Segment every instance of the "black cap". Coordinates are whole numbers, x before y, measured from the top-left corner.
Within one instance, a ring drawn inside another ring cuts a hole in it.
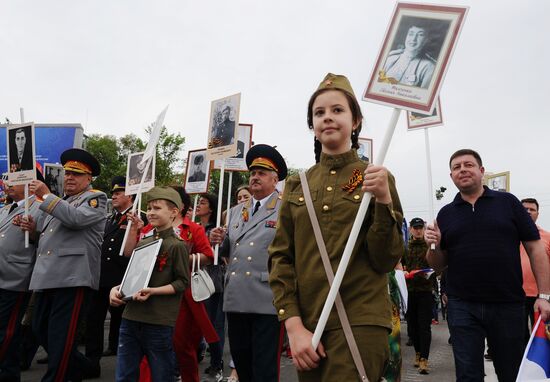
[[[80,173],[84,173],[89,174],[95,177],[96,176],[100,175],[100,165],[97,159],[91,154],[85,150],[76,148],[72,148],[67,150],[62,153],[60,159],[66,171],[70,171]]]
[[[421,226],[424,227],[425,223],[423,219],[418,217],[414,217],[410,222],[410,226],[413,227],[417,227]]]
[[[249,170],[256,167],[263,168],[277,172],[279,180],[280,181],[284,180],[287,175],[287,167],[285,161],[279,152],[274,147],[264,144],[258,144],[251,147],[246,156],[246,163]]]
[[[125,190],[126,186],[126,178],[123,176],[116,176],[112,178],[111,185],[111,193],[115,192],[116,191]]]
[[[193,161],[195,165],[199,164],[204,162],[204,156],[202,155],[197,155],[196,157],[195,155],[194,161]]]

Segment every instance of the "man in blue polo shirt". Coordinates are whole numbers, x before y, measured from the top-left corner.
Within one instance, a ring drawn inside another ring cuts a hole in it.
[[[486,337],[491,349],[494,365],[499,381],[515,381],[524,350],[524,297],[519,247],[521,241],[528,252],[540,295],[533,308],[541,313],[543,321],[550,319],[550,267],[537,228],[517,198],[510,193],[493,191],[482,185],[484,170],[480,155],[472,150],[464,149],[456,152],[450,158],[451,177],[459,192],[453,201],[441,209],[434,224],[427,227],[425,238],[429,244],[434,243],[437,248],[428,251],[427,260],[434,269],[447,268],[448,321],[453,343],[457,381],[483,381],[483,355]]]

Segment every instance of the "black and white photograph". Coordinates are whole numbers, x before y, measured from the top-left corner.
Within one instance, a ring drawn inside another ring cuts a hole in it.
[[[201,149],[199,150],[192,150],[188,152],[185,185],[185,189],[188,194],[198,194],[207,192],[208,188],[210,173],[210,162],[207,158],[206,149]]]
[[[16,125],[8,125],[6,131],[7,131],[8,159],[8,175],[10,184],[15,185],[28,183],[36,178],[35,161],[35,132],[33,123]]]
[[[408,130],[418,129],[439,126],[443,125],[443,114],[442,116],[440,97],[438,99],[432,113],[428,115],[416,112],[407,111],[407,122]]]
[[[64,193],[64,170],[63,166],[59,164],[49,163],[44,163],[44,172],[45,184],[49,189],[51,193],[57,196],[62,197]]]
[[[373,140],[369,138],[358,137],[359,148],[357,149],[357,153],[360,160],[366,161],[370,163],[373,163]]]
[[[208,135],[207,156],[209,160],[221,159],[233,156],[237,153],[237,134],[236,127],[239,123],[240,101],[240,93],[213,101],[212,102]]]
[[[139,153],[135,153],[129,154],[128,159],[127,171],[126,178],[127,180],[125,192],[126,195],[133,195],[139,193],[139,186],[145,170],[146,162],[141,163],[144,153],[143,151]],[[148,191],[155,186],[153,173],[155,173],[155,156],[153,156],[152,161],[150,165],[141,190],[141,194]]]
[[[127,268],[125,273],[119,290],[123,296],[125,300],[131,299],[134,294],[147,287],[163,240],[159,239],[141,247],[135,249],[132,254]]]
[[[509,171],[493,174],[489,174],[485,176],[486,184],[490,190],[505,192],[510,192],[510,172]]]
[[[248,151],[251,145],[252,141],[252,134],[253,124],[239,124],[237,130],[237,151],[235,155],[231,157],[225,159],[225,171],[239,171],[244,172],[248,171],[245,158]],[[215,160],[213,169],[221,170],[222,160]]]
[[[463,24],[468,8],[464,7],[452,7],[420,4],[398,3],[396,7],[370,80],[363,97],[365,100],[429,115],[431,114],[453,51],[456,45],[459,33]]]

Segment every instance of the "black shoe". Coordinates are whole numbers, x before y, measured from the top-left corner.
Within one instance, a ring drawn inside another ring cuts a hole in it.
[[[491,355],[487,353],[487,354],[484,355],[485,360],[490,361],[492,361],[492,357]]]
[[[48,356],[46,355],[45,357],[37,359],[36,362],[38,364],[47,364],[48,362]]]
[[[117,351],[112,349],[109,349],[105,350],[102,354],[102,356],[106,357],[115,356],[117,355]]]
[[[93,365],[92,365],[86,370],[84,372],[82,376],[82,380],[88,379],[92,379],[99,378],[101,375],[101,368],[99,364],[100,363]]]

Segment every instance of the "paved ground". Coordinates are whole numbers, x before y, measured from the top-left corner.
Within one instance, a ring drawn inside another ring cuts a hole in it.
[[[402,331],[402,352],[403,358],[402,381],[432,381],[436,382],[445,381],[455,381],[454,365],[451,346],[447,344],[448,336],[448,330],[445,320],[438,325],[432,326],[432,342],[430,358],[430,363],[431,373],[428,375],[422,375],[418,374],[417,369],[413,367],[414,355],[414,351],[412,347],[405,346],[406,338],[406,324],[403,322]],[[102,358],[102,377],[91,381],[109,382],[114,381],[114,373],[116,361],[115,357]],[[296,372],[291,360],[283,356],[281,362],[281,382],[297,382]],[[22,382],[35,382],[39,381],[45,370],[45,366],[39,365],[34,362],[30,370],[22,373]],[[497,381],[492,364],[491,362],[485,362],[487,376],[485,380],[490,382]],[[200,365],[201,371],[208,366],[208,357]],[[226,350],[224,358],[226,366],[229,361],[229,355],[226,346]],[[39,358],[44,354],[41,349],[36,357]],[[203,377],[204,382],[209,382],[214,380]],[[226,367],[225,376],[229,375],[230,370]]]

